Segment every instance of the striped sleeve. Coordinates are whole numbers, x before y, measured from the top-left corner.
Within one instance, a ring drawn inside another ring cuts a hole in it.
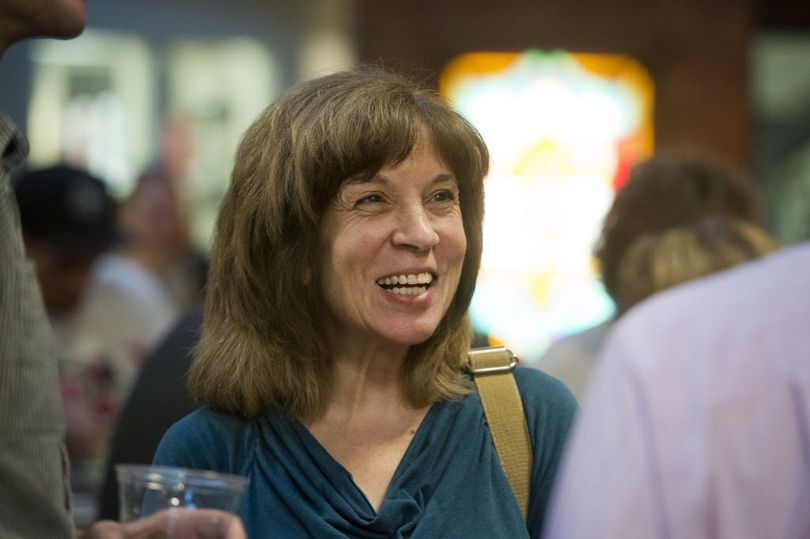
[[[67,459],[63,444],[64,422],[56,358],[51,332],[32,265],[24,256],[20,230],[19,213],[9,181],[9,171],[26,157],[27,145],[8,118],[0,113],[0,148],[3,152],[0,164],[0,434],[0,538],[70,537],[74,534],[70,513],[70,498]]]

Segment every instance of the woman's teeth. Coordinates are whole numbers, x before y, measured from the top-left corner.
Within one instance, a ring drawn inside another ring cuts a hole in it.
[[[433,280],[433,276],[430,272],[418,273],[420,274],[395,275],[384,277],[377,279],[377,284],[396,294],[411,295],[417,295],[425,293]]]
[[[395,294],[407,295],[411,295],[415,296],[417,295],[424,294],[427,290],[427,286],[404,286],[402,287],[394,287],[389,290]]]

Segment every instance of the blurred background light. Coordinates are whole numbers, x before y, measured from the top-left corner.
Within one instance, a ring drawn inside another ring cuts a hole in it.
[[[67,41],[42,40],[36,42],[32,52],[33,74],[32,95],[29,108],[27,132],[31,145],[30,162],[31,166],[46,166],[62,160],[78,166],[86,167],[107,181],[116,195],[122,196],[131,189],[136,170],[146,163],[152,149],[151,137],[155,128],[153,85],[153,58],[145,41],[136,35],[88,30],[78,39]]]
[[[61,161],[85,168],[107,181],[116,197],[125,198],[132,190],[138,178],[146,169],[159,163],[170,168],[182,187],[181,194],[188,209],[194,244],[207,250],[218,205],[227,186],[235,150],[242,133],[274,96],[281,86],[272,56],[263,44],[253,39],[237,37],[215,39],[179,38],[157,50],[141,38],[124,33],[90,30],[76,39],[63,42],[48,40],[38,41],[33,52],[33,94],[29,108],[27,132],[31,142],[30,166],[44,166]]]
[[[552,339],[605,321],[615,310],[600,282],[592,252],[604,215],[631,165],[652,152],[652,114],[653,88],[651,78],[637,62],[626,56],[530,50],[522,53],[469,53],[450,61],[440,76],[440,90],[481,132],[491,151],[491,170],[485,184],[486,204],[482,266],[470,313],[476,331],[507,345],[529,363],[543,353]]]

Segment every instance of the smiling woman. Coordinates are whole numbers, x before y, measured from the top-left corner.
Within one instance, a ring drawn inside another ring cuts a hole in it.
[[[516,373],[533,442],[532,492],[528,520],[524,522],[495,452],[478,397],[463,370],[472,334],[467,316],[481,258],[484,178],[488,169],[488,150],[476,130],[432,91],[421,89],[399,75],[377,70],[361,70],[330,75],[294,86],[268,107],[244,135],[217,224],[201,342],[189,378],[190,389],[207,407],[178,422],[164,437],[155,459],[158,463],[239,473],[252,479],[240,512],[250,536],[319,537],[373,536],[432,537],[473,536],[487,529],[487,536],[538,537],[555,471],[575,408],[572,396],[555,380],[528,368]]]
[[[465,314],[476,282],[482,242],[483,180],[488,164],[488,152],[479,135],[466,121],[429,92],[416,93],[398,75],[363,71],[338,74],[304,83],[287,91],[259,117],[243,137],[228,191],[222,205],[214,241],[206,317],[200,350],[190,377],[191,386],[204,400],[222,409],[253,417],[269,408],[286,410],[305,418],[322,413],[334,384],[334,336],[328,328],[342,321],[335,319],[335,310],[357,308],[348,298],[376,286],[376,278],[411,272],[437,272],[436,250],[427,245],[435,233],[427,219],[442,219],[442,227],[453,226],[452,240],[461,244],[462,263],[438,280],[448,280],[434,328],[401,359],[409,399],[421,407],[434,401],[464,394],[468,388],[459,374],[471,337]],[[348,275],[349,267],[333,267],[338,256],[353,257],[359,253],[340,254],[345,242],[354,240],[357,249],[368,248],[361,256],[373,256],[374,249],[387,248],[370,267],[367,260],[354,262],[361,275]],[[342,279],[347,303],[341,306],[328,301],[337,284]],[[246,380],[236,375],[249,365],[252,373]],[[455,202],[444,202],[445,193],[454,193]]]

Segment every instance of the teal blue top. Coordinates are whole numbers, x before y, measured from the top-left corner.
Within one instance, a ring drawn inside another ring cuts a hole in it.
[[[215,470],[250,477],[250,484],[240,503],[239,513],[250,537],[383,538],[540,538],[546,509],[564,445],[576,411],[576,401],[561,382],[535,369],[517,368],[515,373],[528,422],[534,453],[528,522],[524,523],[493,446],[477,393],[473,393],[460,400],[434,403],[421,423],[393,476],[379,513],[374,510],[347,470],[332,457],[297,419],[283,413],[269,413],[255,420],[245,420],[204,407],[176,423],[162,439],[155,458],[156,464]]]

